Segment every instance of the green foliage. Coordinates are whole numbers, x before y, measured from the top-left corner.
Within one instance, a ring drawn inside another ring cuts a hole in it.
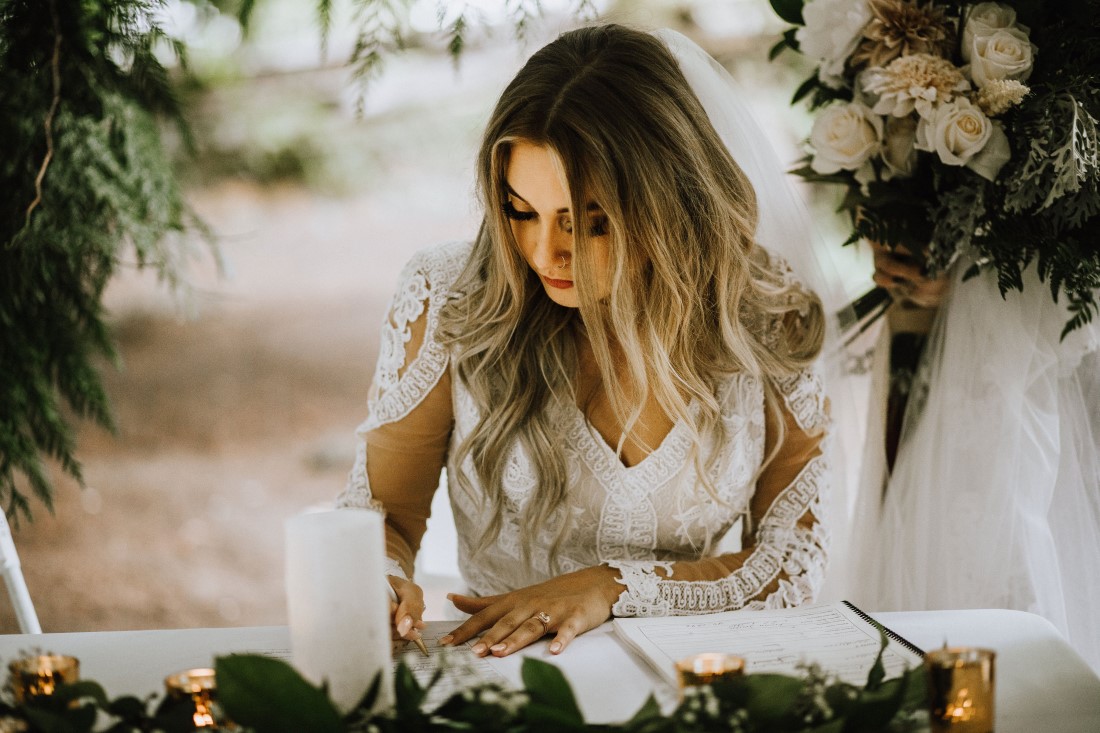
[[[217,659],[215,668],[220,703],[229,719],[246,722],[257,730],[273,733],[297,733],[308,729],[317,733],[338,732],[344,729],[340,713],[322,690],[310,684],[285,662],[257,655],[231,655]],[[277,695],[270,694],[275,690],[279,691]]]
[[[5,91],[5,103],[0,110],[0,135],[8,149],[0,165],[0,184],[6,194],[0,205],[0,500],[10,516],[30,515],[29,502],[16,478],[22,475],[34,493],[50,508],[51,486],[41,457],[54,458],[69,475],[82,479],[66,409],[109,428],[113,425],[98,371],[98,362],[116,360],[100,300],[105,286],[124,258],[155,268],[168,280],[175,278],[175,248],[169,234],[182,232],[195,222],[185,204],[160,139],[158,115],[170,119],[186,130],[164,69],[155,54],[162,49],[177,50],[154,21],[152,0],[116,0],[104,4],[73,0],[0,0],[0,85]]]

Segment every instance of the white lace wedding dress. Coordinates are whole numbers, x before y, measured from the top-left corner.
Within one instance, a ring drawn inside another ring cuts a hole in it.
[[[751,552],[699,555],[706,537],[720,538],[736,525],[765,475],[756,480],[765,450],[764,388],[758,379],[739,375],[723,382],[719,395],[729,439],[722,445],[704,447],[719,452],[711,477],[720,502],[699,489],[686,426],[679,422],[656,449],[637,465],[626,467],[573,403],[550,402],[569,472],[568,499],[554,520],[571,522],[555,568],[547,560],[553,534],[547,527],[523,526],[523,509],[537,485],[531,462],[518,444],[510,456],[504,488],[507,496],[502,529],[488,550],[475,554],[470,548],[489,519],[488,508],[450,482],[450,498],[458,534],[459,566],[470,589],[480,595],[496,594],[539,582],[560,573],[604,563],[620,571],[625,588],[612,611],[619,616],[705,613],[740,608],[770,608],[797,605],[813,600],[822,586],[826,563],[827,530],[819,518],[828,487],[826,459],[820,451],[799,465],[752,528]],[[384,508],[391,520],[411,529],[409,547],[390,541],[388,572],[405,577],[402,565],[409,568],[444,459],[448,473],[454,475],[453,447],[467,435],[478,419],[478,408],[459,379],[451,377],[447,350],[434,336],[441,308],[472,248],[460,243],[423,250],[405,267],[385,325],[368,416],[358,431],[364,438],[405,420],[430,399],[450,423],[421,433],[445,436],[440,450],[418,463],[420,480],[391,488],[408,477],[393,477],[384,492],[368,480],[368,444],[362,443],[348,485],[338,502],[341,506]],[[810,369],[780,385],[789,419],[803,431],[818,433],[827,421],[822,383]],[[530,563],[522,561],[521,545],[532,547]],[[661,566],[671,577],[659,577],[656,568]],[[476,473],[467,465],[468,474],[476,484]]]

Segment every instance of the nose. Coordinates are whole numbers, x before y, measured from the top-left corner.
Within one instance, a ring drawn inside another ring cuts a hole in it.
[[[530,255],[532,264],[541,272],[545,273],[560,270],[563,262],[567,262],[571,255],[572,235],[563,231],[554,223],[543,224],[540,222],[536,236],[533,250]]]

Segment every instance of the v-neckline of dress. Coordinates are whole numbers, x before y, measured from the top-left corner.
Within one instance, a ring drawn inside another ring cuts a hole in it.
[[[658,445],[634,465],[626,465],[605,438],[587,419],[582,410],[575,402],[569,401],[567,407],[574,425],[574,434],[588,442],[588,447],[595,451],[616,473],[625,476],[631,476],[654,470],[649,467],[660,463],[661,456],[673,450],[673,447],[684,442],[684,434],[687,428],[684,418],[677,419]],[[693,397],[689,403],[689,411],[693,413],[698,408]]]

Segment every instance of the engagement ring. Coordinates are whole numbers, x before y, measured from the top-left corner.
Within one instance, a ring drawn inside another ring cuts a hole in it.
[[[548,631],[550,626],[551,618],[546,612],[540,611],[533,617],[537,620],[543,625],[544,629],[544,633]]]

